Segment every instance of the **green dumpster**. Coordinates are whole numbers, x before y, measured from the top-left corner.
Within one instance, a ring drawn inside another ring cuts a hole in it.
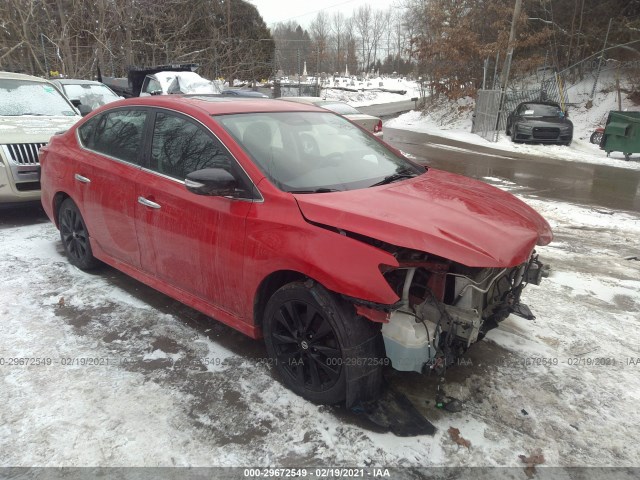
[[[606,151],[608,157],[611,152],[618,151],[623,153],[626,160],[629,160],[632,153],[640,153],[640,112],[635,111],[629,112],[611,111],[608,117],[604,133],[600,143],[600,148]]]

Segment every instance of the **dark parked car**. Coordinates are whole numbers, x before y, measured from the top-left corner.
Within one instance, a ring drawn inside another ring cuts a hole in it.
[[[314,106],[276,100],[198,96],[167,95],[128,99],[103,106],[42,149],[42,205],[59,230],[68,261],[82,269],[91,269],[101,261],[254,338],[264,338],[270,362],[293,391],[316,403],[349,403],[374,397],[381,387],[384,364],[402,371],[442,370],[510,313],[532,317],[519,298],[527,283],[538,284],[543,273],[534,248],[552,241],[551,228],[539,214],[513,195],[476,180],[416,164],[342,116]]]
[[[567,117],[567,112],[563,111],[559,104],[552,102],[523,102],[507,117],[506,134],[511,136],[512,142],[547,143],[552,143],[564,145],[571,145],[573,132],[573,124]]]
[[[267,94],[257,91],[245,89],[224,89],[221,94],[224,96],[235,97],[243,97],[264,98],[271,98]]]

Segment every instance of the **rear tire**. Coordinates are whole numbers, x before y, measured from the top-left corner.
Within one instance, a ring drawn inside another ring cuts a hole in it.
[[[294,282],[281,287],[269,300],[265,310],[263,326],[267,351],[286,386],[304,398],[318,404],[332,404],[344,402],[349,406],[358,401],[374,400],[379,394],[382,383],[382,367],[383,363],[382,344],[379,326],[357,315],[352,305],[309,279],[307,282]]]
[[[601,141],[603,134],[602,132],[593,132],[590,137],[590,143],[599,145]]]
[[[68,197],[61,205],[58,214],[58,222],[61,240],[68,259],[71,264],[83,270],[90,270],[95,268],[101,264],[93,255],[89,239],[90,237],[86,225],[76,204]]]

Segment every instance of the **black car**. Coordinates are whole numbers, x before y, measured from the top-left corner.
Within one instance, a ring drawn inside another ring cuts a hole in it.
[[[511,136],[512,142],[551,143],[566,145],[571,145],[573,132],[573,124],[567,117],[567,113],[563,111],[559,104],[552,102],[523,102],[507,117],[506,134]]]
[[[266,98],[270,98],[269,96],[263,93],[256,91],[252,90],[240,89],[227,89],[222,91],[222,96],[238,96],[243,97]]]

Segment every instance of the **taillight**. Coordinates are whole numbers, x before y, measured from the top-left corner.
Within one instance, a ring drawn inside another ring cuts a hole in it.
[[[382,122],[380,119],[377,124],[374,128],[374,133],[378,133],[382,132]]]

